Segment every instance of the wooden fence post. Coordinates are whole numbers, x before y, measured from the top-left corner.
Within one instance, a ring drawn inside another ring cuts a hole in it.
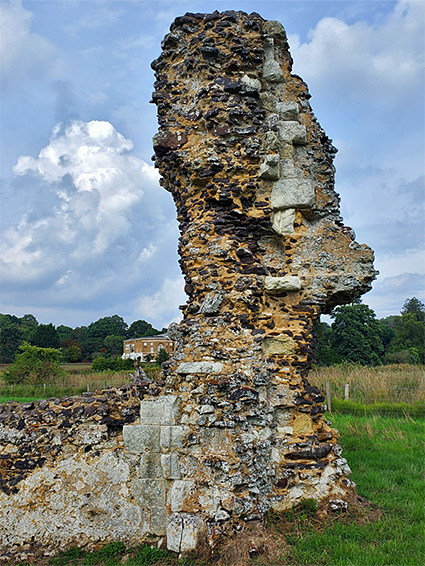
[[[349,383],[347,383],[345,384],[344,393],[344,398],[345,400],[349,400]]]
[[[327,409],[329,413],[332,413],[331,399],[330,388],[330,384],[328,380],[326,382],[326,389],[327,405]]]

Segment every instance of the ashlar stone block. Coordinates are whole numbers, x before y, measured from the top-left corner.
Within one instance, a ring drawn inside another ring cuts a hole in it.
[[[280,175],[279,168],[279,154],[270,154],[264,156],[264,159],[260,166],[259,177],[268,180],[278,180]]]
[[[141,455],[140,459],[139,468],[139,474],[141,478],[147,478],[156,479],[162,477],[161,454],[158,452],[148,452]]]
[[[206,536],[206,528],[205,523],[202,518],[196,515],[187,513],[174,513],[169,518],[167,528],[167,548],[175,552],[188,552],[194,550],[202,539],[202,538]]]
[[[275,355],[288,355],[295,354],[296,350],[296,343],[291,337],[284,335],[279,336],[269,337],[264,338],[263,343],[263,348],[266,356]]]
[[[274,210],[293,208],[309,208],[315,203],[315,196],[313,183],[307,179],[280,179],[274,183],[271,195],[271,205]]]
[[[275,105],[279,115],[282,120],[294,121],[298,120],[299,114],[299,105],[295,102],[279,102]]]
[[[160,427],[152,425],[124,425],[123,430],[123,436],[125,448],[128,453],[137,454],[142,454],[146,452],[160,452]]]
[[[160,433],[160,447],[162,452],[166,453],[182,449],[185,443],[190,432],[190,427],[182,425],[178,425],[176,426],[162,426]]]
[[[172,486],[168,493],[168,504],[170,505],[172,513],[182,511],[183,509],[184,501],[194,487],[196,483],[192,480],[175,480]]]
[[[173,479],[177,480],[181,479],[181,475],[179,463],[179,459],[177,454],[161,454],[161,462],[162,474],[164,478],[169,479]]]
[[[202,362],[184,362],[179,365],[177,369],[177,373],[182,374],[216,374],[221,372],[223,368],[223,364],[220,362],[200,361]]]
[[[140,423],[143,425],[175,425],[177,421],[179,413],[180,403],[178,396],[172,395],[164,396],[157,399],[149,400],[141,400],[140,419]]]
[[[279,63],[275,60],[274,55],[274,42],[273,38],[267,38],[264,45],[265,54],[265,58],[263,68],[263,77],[266,81],[276,83],[280,83],[285,81],[284,75]]]
[[[165,535],[167,527],[167,514],[165,504],[165,480],[161,479],[139,479],[135,478],[132,483],[132,494],[138,505],[147,511],[147,516],[150,516],[150,533],[158,535]]]
[[[275,211],[272,226],[274,231],[279,234],[284,236],[294,233],[294,225],[296,214],[296,209],[289,208],[291,209],[283,209]]]
[[[278,131],[280,139],[285,142],[290,142],[296,145],[305,145],[307,142],[307,135],[305,126],[295,121],[280,121],[278,124]]]
[[[285,292],[298,291],[301,289],[301,282],[299,277],[293,276],[289,276],[279,277],[265,276],[265,291],[271,294],[277,294]]]

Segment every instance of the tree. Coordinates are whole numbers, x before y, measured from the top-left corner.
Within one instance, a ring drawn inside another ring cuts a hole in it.
[[[316,361],[319,366],[329,366],[343,362],[343,356],[334,350],[332,344],[332,327],[325,322],[318,321],[315,331],[316,339]]]
[[[87,334],[89,338],[101,338],[103,342],[103,340],[109,335],[121,336],[123,339],[126,335],[128,326],[127,325],[123,318],[117,315],[114,315],[110,317],[104,317],[94,322],[89,325]]]
[[[391,344],[390,353],[399,352],[403,350],[408,350],[413,347],[417,352],[421,363],[425,363],[425,324],[416,318],[416,314],[409,312],[407,312],[397,319],[394,327],[395,335]]]
[[[122,355],[123,351],[123,339],[121,336],[109,335],[104,338],[104,344],[108,357],[114,357]]]
[[[27,342],[32,343],[34,336],[36,330],[38,326],[38,322],[36,318],[31,314],[26,314],[18,320],[22,331],[23,341]]]
[[[63,325],[59,325],[56,329],[56,330],[58,334],[61,346],[62,346],[64,341],[68,340],[73,338],[73,330],[71,327]]]
[[[128,329],[127,334],[127,338],[134,338],[148,336],[152,336],[156,335],[160,333],[160,331],[156,330],[152,325],[144,320],[137,320],[132,323]]]
[[[347,361],[364,365],[381,365],[381,359],[384,349],[381,336],[381,328],[379,322],[376,320],[374,311],[364,304],[354,304],[338,307],[332,312],[331,316],[334,320],[332,324],[332,329],[331,344],[333,349]]]
[[[66,373],[60,366],[62,355],[61,351],[53,348],[42,348],[25,343],[20,346],[22,353],[17,355],[16,360],[5,374],[6,381],[10,383],[27,383],[31,384],[38,383],[54,383],[56,379],[64,377]]]
[[[69,363],[74,363],[78,362],[82,360],[82,351],[78,344],[71,339],[67,339],[61,343],[61,349],[63,356],[64,362]]]
[[[169,355],[163,347],[159,347],[159,349],[155,359],[156,364],[160,366],[162,365],[162,363],[169,359]]]
[[[401,311],[401,315],[410,314],[414,315],[417,321],[425,323],[425,304],[419,300],[415,296],[410,299],[406,299],[404,303]]]
[[[23,332],[19,325],[19,320],[16,316],[5,314],[0,314],[0,363],[12,363],[14,360],[19,347],[23,340]]]
[[[32,340],[32,344],[39,347],[44,348],[54,348],[56,349],[60,347],[60,343],[59,336],[54,326],[51,322],[50,324],[40,324],[36,329]]]

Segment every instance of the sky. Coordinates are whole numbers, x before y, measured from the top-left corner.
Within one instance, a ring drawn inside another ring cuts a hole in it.
[[[286,30],[294,63],[293,71],[308,82],[314,114],[339,151],[336,157],[336,190],[341,196],[341,211],[345,224],[355,229],[358,243],[366,243],[375,250],[375,266],[381,273],[363,300],[380,318],[398,313],[407,297],[425,300],[424,207],[425,156],[424,85],[425,2],[421,0],[376,1],[326,0],[225,1],[55,0],[0,0],[0,84],[1,88],[0,151],[1,206],[0,213],[0,254],[1,312],[21,316],[30,312],[42,323],[64,324],[73,327],[85,325],[102,317],[118,314],[129,323],[143,318],[159,329],[180,318],[178,306],[186,302],[177,254],[178,229],[172,197],[159,186],[158,172],[152,167],[152,137],[157,132],[156,109],[150,102],[154,79],[149,63],[160,55],[160,45],[174,18],[187,12],[211,12],[231,9],[259,13],[263,18],[281,21]]]

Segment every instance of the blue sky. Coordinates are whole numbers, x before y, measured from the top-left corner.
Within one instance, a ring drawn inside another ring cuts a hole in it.
[[[375,249],[377,269],[381,272],[372,290],[362,299],[381,317],[398,313],[405,299],[414,296],[425,301],[424,216],[424,72],[425,4],[422,0],[378,1],[235,1],[43,0],[19,1],[0,0],[1,153],[0,170],[2,197],[0,220],[1,311],[21,316],[32,312],[40,322],[77,326],[116,313],[129,323],[142,317],[160,328],[179,317],[178,305],[186,302],[176,253],[178,232],[171,196],[158,185],[158,175],[151,162],[153,136],[157,129],[155,107],[149,103],[154,78],[149,63],[160,54],[160,44],[174,18],[185,13],[232,9],[258,12],[266,19],[280,20],[287,32],[296,72],[309,84],[313,111],[339,151],[336,158],[336,189],[341,195],[341,211],[346,224],[355,229],[358,241]]]

